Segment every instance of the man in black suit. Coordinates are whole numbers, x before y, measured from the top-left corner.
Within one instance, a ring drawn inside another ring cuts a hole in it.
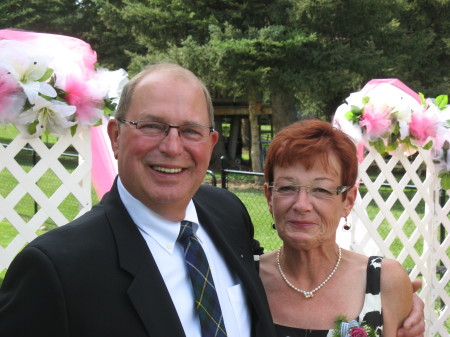
[[[228,337],[275,337],[272,320],[255,261],[263,251],[253,237],[253,226],[244,205],[233,194],[221,189],[201,185],[218,135],[213,128],[213,111],[209,93],[201,81],[188,70],[173,64],[157,64],[149,67],[132,79],[125,87],[114,119],[109,121],[108,130],[114,154],[118,162],[119,174],[111,190],[92,210],[71,223],[41,236],[24,248],[10,266],[0,293],[0,337],[125,337],[202,337],[198,316],[194,306],[194,296],[181,245],[177,240],[181,221],[187,220],[193,223],[195,236],[204,248],[215,284]],[[413,318],[420,319],[422,314],[416,312]]]
[[[229,336],[273,336],[271,317],[253,256],[263,253],[253,238],[253,227],[246,209],[237,197],[224,190],[201,185],[208,166],[212,150],[218,139],[218,133],[212,129],[213,111],[210,97],[206,88],[191,72],[173,64],[160,64],[148,68],[129,82],[125,88],[114,120],[109,120],[108,129],[114,154],[118,162],[119,175],[109,193],[89,212],[71,223],[39,237],[26,247],[11,264],[0,294],[0,337],[28,336],[131,337],[149,336],[156,337],[200,336],[200,327],[194,307],[192,288],[183,257],[181,245],[176,242],[182,220],[191,220],[208,257],[223,313],[226,328]]]

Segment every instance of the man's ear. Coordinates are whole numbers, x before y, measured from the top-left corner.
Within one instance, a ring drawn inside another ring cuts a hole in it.
[[[217,131],[213,131],[211,134],[210,140],[211,142],[211,154],[213,150],[219,139],[219,133]]]
[[[119,122],[115,119],[111,119],[108,121],[107,130],[110,139],[112,151],[113,151],[115,159],[117,160],[118,159],[119,141],[118,143],[119,131]]]

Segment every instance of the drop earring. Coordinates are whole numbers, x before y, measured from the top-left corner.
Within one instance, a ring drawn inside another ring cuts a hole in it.
[[[345,223],[343,227],[343,230],[348,231],[351,229],[351,226],[348,222],[347,217],[343,218],[345,219]]]

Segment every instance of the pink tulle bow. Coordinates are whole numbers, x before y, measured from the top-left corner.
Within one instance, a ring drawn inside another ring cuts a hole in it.
[[[96,52],[92,50],[91,46],[87,43],[79,39],[73,37],[61,35],[41,33],[10,29],[0,30],[0,40],[11,40],[20,41],[36,49],[40,49],[43,54],[52,54],[53,60],[50,66],[60,77],[65,77],[68,75],[76,76],[82,79],[87,79],[91,77],[95,69],[94,65],[97,60],[97,56]]]
[[[102,104],[102,96],[96,97],[96,93],[91,90],[86,82],[83,82],[78,79],[74,77],[69,76],[66,80],[66,91],[69,93],[66,97],[67,102],[72,105],[76,106],[77,110],[76,111],[77,118],[80,124],[95,124],[97,120],[102,116],[99,116],[99,111],[98,107]]]
[[[371,105],[367,105],[364,110],[363,115],[360,121],[361,127],[365,127],[369,139],[374,139],[383,136],[389,129],[391,122],[389,118],[389,114],[391,109],[387,107],[375,107]]]
[[[429,138],[432,137],[432,138],[436,137],[437,126],[438,122],[435,118],[428,116],[424,114],[413,114],[411,120],[410,127],[410,131],[411,135],[416,139],[417,145],[421,146],[425,145]]]

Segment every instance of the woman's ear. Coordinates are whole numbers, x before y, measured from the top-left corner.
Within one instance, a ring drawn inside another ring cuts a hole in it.
[[[265,183],[264,186],[264,192],[267,202],[270,213],[273,215],[272,202],[272,197],[270,189],[267,183]]]
[[[344,201],[345,205],[344,206],[344,212],[343,217],[347,217],[350,213],[355,203],[357,196],[358,191],[358,187],[356,186],[354,186],[346,192],[346,196]]]

